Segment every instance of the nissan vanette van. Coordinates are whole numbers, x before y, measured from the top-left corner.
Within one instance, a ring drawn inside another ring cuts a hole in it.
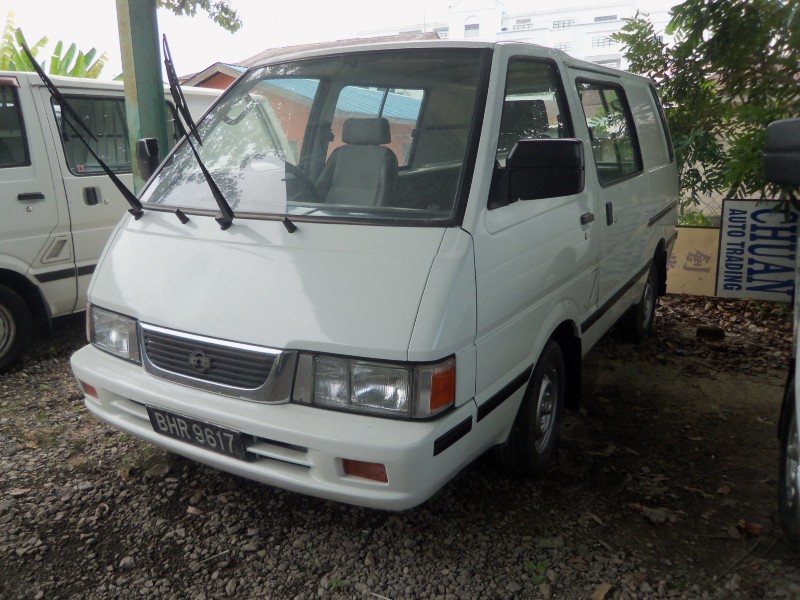
[[[352,504],[402,510],[424,502],[470,461],[492,448],[509,472],[536,475],[548,468],[555,457],[563,411],[578,401],[581,357],[612,327],[640,341],[652,326],[657,296],[665,292],[667,256],[676,236],[677,169],[664,116],[652,81],[567,57],[559,51],[521,43],[417,42],[337,48],[273,59],[247,71],[198,124],[199,142],[188,138],[176,146],[142,191],[143,214],[121,220],[95,271],[89,291],[88,345],[73,355],[71,364],[93,414],[127,433],[216,468],[279,487]]]
[[[89,281],[109,235],[128,206],[86,147],[63,122],[60,105],[54,100],[35,72],[0,72],[0,373],[4,372],[21,357],[32,335],[34,324],[49,322],[52,318],[84,310]],[[131,185],[131,165],[123,83],[66,77],[52,77],[93,135],[89,140],[94,150],[122,180]],[[220,94],[219,90],[186,89],[188,107],[198,118]],[[168,103],[173,143],[178,137],[170,101]]]

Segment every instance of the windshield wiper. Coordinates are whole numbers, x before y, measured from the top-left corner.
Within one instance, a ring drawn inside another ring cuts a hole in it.
[[[72,129],[76,137],[84,144],[88,151],[124,197],[131,207],[128,211],[137,221],[144,214],[143,205],[136,196],[117,176],[95,151],[90,144],[80,132],[76,124],[97,143],[97,138],[83,122],[81,118],[38,64],[26,43],[22,41],[22,48],[29,59],[34,69],[41,79],[54,99],[61,107],[62,121]]]
[[[175,120],[181,134],[185,136],[200,169],[212,193],[220,211],[215,218],[222,230],[228,229],[233,222],[234,212],[203,162],[190,136],[179,119]],[[175,71],[168,45],[166,35],[163,35],[164,62],[168,79],[171,94],[177,108],[190,131],[200,145],[202,144],[199,132],[190,114]]]
[[[206,180],[219,208],[220,212],[215,218],[222,230],[230,228],[235,214],[203,162],[191,138],[193,136],[202,147],[202,140],[197,127],[190,113],[181,89],[168,45],[166,35],[162,35],[162,39],[165,67],[172,97],[178,111],[189,129],[188,134],[178,118],[176,122],[181,134],[185,137]],[[297,226],[285,215],[281,222],[290,234],[297,230]]]

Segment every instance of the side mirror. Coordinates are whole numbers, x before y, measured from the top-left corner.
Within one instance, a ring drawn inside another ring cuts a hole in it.
[[[580,139],[566,138],[562,139],[524,139],[517,142],[508,154],[505,167],[496,167],[492,182],[489,205],[490,209],[510,204],[519,200],[530,200],[571,195],[581,192],[584,187],[584,165],[583,144]]]
[[[155,171],[160,162],[159,141],[157,138],[144,138],[137,141],[136,152],[136,156],[140,175],[143,180],[147,181]]]
[[[795,185],[800,185],[800,118],[794,118],[775,121],[768,124],[764,152],[764,159],[765,179],[773,183]]]

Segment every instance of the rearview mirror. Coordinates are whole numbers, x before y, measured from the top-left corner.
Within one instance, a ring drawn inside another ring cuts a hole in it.
[[[764,155],[765,179],[773,183],[795,185],[800,185],[800,118],[794,118],[775,121],[769,124],[767,128]]]
[[[160,162],[159,141],[157,138],[144,138],[137,141],[136,154],[140,177],[145,181],[149,179],[156,169]]]
[[[530,200],[571,195],[581,192],[584,187],[584,167],[583,144],[579,139],[566,138],[562,139],[524,139],[517,142],[508,154],[505,167],[496,167],[493,176],[489,205],[490,209],[510,204],[519,200]]]

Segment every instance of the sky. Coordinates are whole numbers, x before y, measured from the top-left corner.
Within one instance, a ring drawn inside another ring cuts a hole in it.
[[[166,34],[175,66],[179,74],[197,72],[216,62],[237,62],[270,48],[319,41],[346,39],[366,30],[422,22],[427,18],[446,20],[448,0],[404,0],[385,4],[374,0],[342,0],[335,2],[300,0],[277,2],[269,0],[231,0],[230,4],[238,11],[244,26],[233,35],[214,23],[201,11],[194,17],[179,17],[163,9],[158,10],[159,33]],[[51,0],[0,0],[0,18],[3,25],[10,8],[13,12],[15,23],[23,32],[30,45],[47,35],[51,43],[46,52],[39,53],[40,58],[48,57],[56,41],[75,42],[80,50],[87,51],[93,47],[100,52],[107,51],[109,58],[100,79],[112,79],[121,72],[121,65],[115,0],[81,0],[70,2]]]
[[[312,42],[345,39],[366,31],[392,27],[410,26],[433,21],[447,21],[448,6],[456,0],[401,0],[397,2],[384,2],[373,0],[292,0],[279,2],[272,0],[230,0],[230,4],[239,12],[243,27],[233,35],[215,24],[201,11],[194,17],[179,17],[163,9],[158,10],[159,33],[166,34],[177,73],[183,75],[198,72],[216,62],[237,62],[270,48]],[[93,47],[108,53],[108,60],[100,79],[114,79],[121,71],[121,65],[116,14],[116,2],[112,0],[0,0],[0,18],[3,25],[9,10],[13,11],[16,25],[21,28],[30,45],[47,35],[51,43],[45,52],[40,53],[40,58],[47,58],[56,41],[75,42],[80,50],[87,51]],[[531,4],[529,0],[506,0],[503,4],[510,9]],[[560,0],[559,5],[591,4],[598,0]]]

